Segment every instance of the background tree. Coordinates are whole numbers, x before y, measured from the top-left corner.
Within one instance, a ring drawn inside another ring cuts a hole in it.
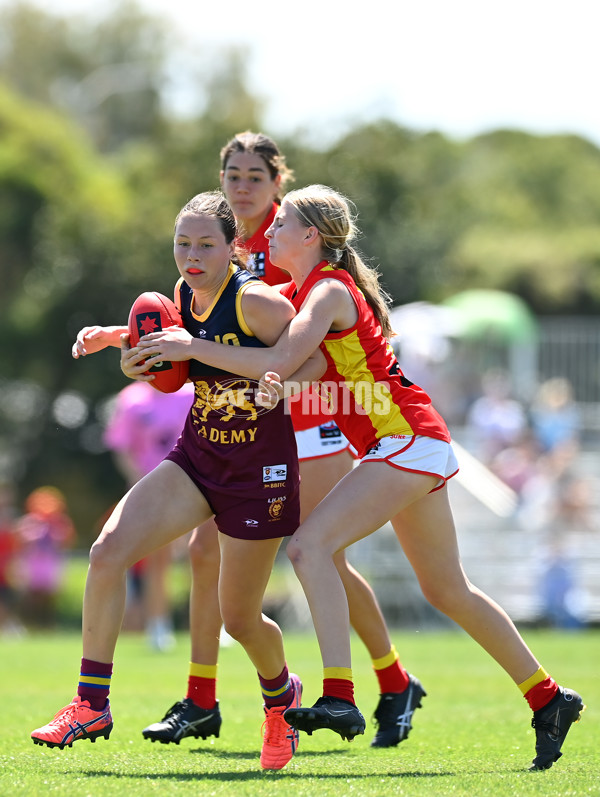
[[[93,447],[95,442],[78,437],[89,414],[87,403],[119,383],[116,367],[104,377],[91,368],[86,376],[77,371],[69,353],[73,332],[93,316],[90,307],[83,309],[79,297],[88,296],[105,311],[116,303],[112,286],[125,282],[116,239],[124,239],[118,231],[127,229],[127,218],[133,205],[128,188],[102,158],[95,154],[84,134],[66,119],[2,89],[0,93],[0,204],[2,210],[0,278],[4,287],[0,295],[0,331],[8,345],[4,346],[0,410],[1,449],[7,470],[27,488],[51,478],[62,488],[70,470],[74,474],[82,470],[83,452]],[[94,462],[88,475],[93,478]]]
[[[469,224],[448,254],[449,271],[453,276],[447,285],[452,291],[465,284],[502,289],[520,294],[539,314],[566,314],[597,313],[600,302],[600,232],[597,221],[600,216],[600,149],[577,136],[550,136],[542,138],[515,131],[499,131],[470,141],[462,165],[464,187],[470,198],[471,217]]]
[[[4,9],[0,15],[0,23],[4,34],[0,40],[0,63],[5,80],[19,93],[63,111],[87,129],[99,150],[112,151],[128,141],[160,137],[164,119],[162,108],[162,92],[166,79],[166,56],[172,44],[169,27],[160,19],[143,12],[137,3],[126,0],[103,9],[103,16],[96,20],[80,15],[64,18],[49,14],[28,3],[17,3]],[[23,53],[27,53],[27,68],[24,68]]]

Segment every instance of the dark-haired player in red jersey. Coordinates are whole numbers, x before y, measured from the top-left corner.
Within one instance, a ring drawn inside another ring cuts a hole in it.
[[[311,186],[287,194],[268,234],[272,261],[288,269],[294,283],[284,290],[298,311],[274,347],[248,351],[244,357],[230,348],[199,340],[193,344],[194,357],[248,377],[261,378],[280,394],[285,379],[290,390],[300,390],[307,380],[319,380],[335,419],[357,450],[361,462],[329,493],[293,535],[286,549],[309,601],[323,661],[323,692],[312,707],[292,707],[283,714],[293,727],[308,732],[327,727],[349,740],[364,732],[365,721],[354,700],[347,597],[332,557],[337,553],[390,521],[428,601],[458,624],[498,662],[516,684],[533,712],[532,724],[536,733],[536,752],[530,770],[545,770],[562,756],[561,748],[572,724],[578,721],[585,704],[577,691],[559,686],[539,663],[503,609],[468,580],[461,563],[446,482],[458,471],[447,425],[431,404],[429,396],[402,373],[389,341],[391,331],[386,302],[375,271],[367,267],[351,244],[356,231],[349,200],[326,186]],[[160,332],[147,337],[139,358],[170,358]],[[258,398],[267,399],[267,389]]]
[[[277,412],[262,410],[254,401],[256,383],[190,359],[190,377],[195,387],[194,400],[177,445],[155,469],[138,481],[118,504],[91,550],[83,609],[83,655],[76,697],[46,725],[32,732],[33,742],[63,749],[77,740],[111,735],[112,718],[108,699],[114,653],[125,606],[125,578],[127,567],[214,516],[221,553],[219,581],[219,610],[228,633],[241,643],[257,671],[264,702],[263,744],[260,759],[262,769],[282,769],[297,749],[298,734],[282,717],[286,708],[300,705],[302,685],[298,677],[288,671],[281,632],[277,624],[261,613],[264,593],[282,537],[291,535],[299,523],[299,473],[292,422],[282,406]],[[175,295],[185,326],[169,328],[170,342],[179,352],[172,360],[188,360],[194,338],[202,338],[249,350],[273,344],[294,313],[291,302],[248,272],[237,249],[237,228],[234,214],[221,192],[196,195],[179,213],[175,225],[174,256],[180,276]],[[136,356],[139,348],[123,345],[120,365],[127,376],[150,382]],[[196,726],[196,734],[207,736],[202,727]]]

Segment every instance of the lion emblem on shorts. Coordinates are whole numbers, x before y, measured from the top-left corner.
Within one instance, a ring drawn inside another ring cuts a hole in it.
[[[197,381],[195,385],[195,401],[193,407],[193,412],[196,417],[205,422],[210,411],[214,411],[225,417],[221,418],[225,423],[235,416],[247,417],[252,420],[257,420],[257,411],[253,402],[249,400],[248,395],[251,391],[250,380],[246,379],[234,379],[225,384],[216,381],[210,388],[206,381]]]
[[[269,504],[269,515],[274,519],[279,519],[282,514],[283,510],[283,502],[281,499],[277,499]]]

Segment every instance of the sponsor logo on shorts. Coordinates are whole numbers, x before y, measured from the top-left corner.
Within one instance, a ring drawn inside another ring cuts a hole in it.
[[[246,526],[251,527],[257,527],[259,524],[257,520],[251,519],[245,519],[244,523],[245,521]]]
[[[329,421],[319,426],[319,436],[321,440],[334,438],[341,439],[341,431],[337,425],[334,421]]]
[[[263,466],[263,483],[265,483],[277,481],[283,484],[287,478],[287,464],[283,464],[279,465]]]
[[[283,513],[284,505],[285,500],[286,502],[286,496],[278,496],[280,497],[272,498],[268,499],[268,508],[269,514],[272,520],[279,520]]]

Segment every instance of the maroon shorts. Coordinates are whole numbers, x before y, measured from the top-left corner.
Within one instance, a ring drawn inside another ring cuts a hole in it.
[[[263,479],[263,483],[251,496],[238,494],[233,490],[216,489],[207,484],[197,473],[181,448],[176,446],[165,458],[181,467],[205,497],[214,513],[215,521],[219,531],[231,537],[248,540],[259,540],[290,536],[294,533],[300,524],[300,509],[299,486],[297,476],[275,484],[271,479]]]

